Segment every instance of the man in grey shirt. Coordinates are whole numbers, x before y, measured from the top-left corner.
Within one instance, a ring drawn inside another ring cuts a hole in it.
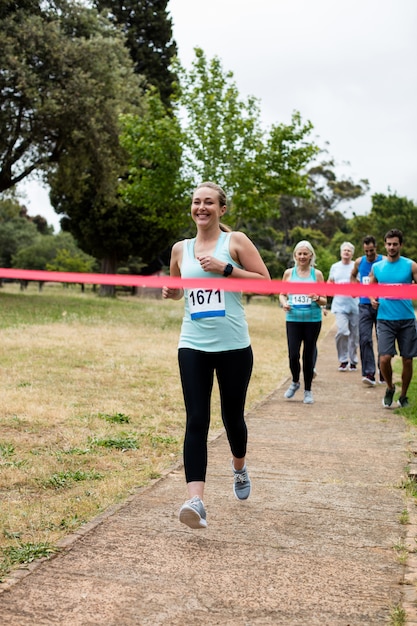
[[[331,307],[331,311],[335,314],[337,330],[335,338],[339,363],[339,371],[357,371],[359,336],[359,316],[358,299],[350,296],[342,296],[336,295],[333,299]],[[336,284],[350,283],[351,279],[351,274],[354,267],[354,261],[352,260],[355,248],[350,242],[343,242],[340,248],[340,254],[341,260],[331,265],[328,282]]]

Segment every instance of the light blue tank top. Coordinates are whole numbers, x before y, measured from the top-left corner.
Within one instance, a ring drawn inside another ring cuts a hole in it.
[[[322,311],[320,306],[316,302],[308,301],[306,295],[296,294],[289,294],[288,301],[291,307],[290,310],[286,312],[286,321],[293,322],[317,322],[322,320]],[[311,266],[310,276],[306,278],[299,277],[294,266],[291,275],[290,282],[307,282],[305,283],[317,282],[316,277],[315,269]],[[307,286],[306,289],[306,293],[311,293],[311,287]]]
[[[251,344],[243,305],[241,299],[241,293],[220,290],[210,293],[204,289],[204,279],[200,289],[184,290],[185,308],[178,348],[190,348],[207,352],[221,352],[246,348]],[[225,281],[228,279],[214,273],[204,271],[194,254],[195,238],[183,241],[183,253],[181,265],[181,278],[214,278]],[[213,256],[236,267],[241,267],[232,258],[229,251],[231,233],[221,232]]]
[[[412,274],[412,260],[408,258],[400,256],[397,261],[391,262],[385,259],[373,265],[373,272],[375,277],[379,283],[390,284],[411,284],[413,279]],[[379,305],[377,311],[377,319],[390,320],[392,321],[397,320],[414,319],[415,315],[412,300],[407,299],[379,298]]]

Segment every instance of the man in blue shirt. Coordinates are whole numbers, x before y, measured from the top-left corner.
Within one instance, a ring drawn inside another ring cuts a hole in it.
[[[371,303],[377,310],[378,351],[379,355],[381,372],[386,383],[387,387],[382,403],[385,408],[391,408],[395,392],[391,362],[396,353],[396,341],[402,361],[402,386],[398,404],[401,408],[409,406],[407,393],[413,374],[413,357],[417,356],[417,334],[415,313],[411,299],[381,298],[371,298]],[[391,229],[386,234],[384,239],[387,255],[386,259],[374,264],[370,276],[370,283],[399,284],[406,284],[417,283],[417,262],[400,255],[403,242],[403,233],[398,229]]]
[[[373,342],[373,328],[376,332],[377,314],[377,310],[373,307],[369,298],[362,296],[359,299],[359,342],[362,370],[362,382],[368,386],[375,386],[376,382],[375,377],[376,367]],[[356,259],[351,275],[351,281],[354,283],[369,284],[370,280],[369,275],[374,264],[380,261],[384,258],[381,254],[377,254],[376,243],[375,237],[368,235],[363,240],[363,245],[364,255]],[[380,383],[384,382],[380,373]]]

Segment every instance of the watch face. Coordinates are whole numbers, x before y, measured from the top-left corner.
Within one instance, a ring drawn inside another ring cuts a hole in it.
[[[223,275],[227,277],[228,276],[233,272],[233,267],[230,263],[228,264],[227,264],[224,270]]]

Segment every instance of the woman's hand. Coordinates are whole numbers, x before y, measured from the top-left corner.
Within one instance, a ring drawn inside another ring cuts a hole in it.
[[[168,299],[179,300],[182,298],[183,294],[183,289],[181,288],[171,288],[163,285],[162,290],[162,295],[163,299]]]
[[[210,272],[214,273],[223,274],[224,268],[226,263],[221,261],[210,255],[202,256],[196,258],[200,263],[201,268],[206,272]]]
[[[279,299],[283,310],[287,312],[290,311],[291,307],[288,300],[288,297],[283,295],[280,295]]]

